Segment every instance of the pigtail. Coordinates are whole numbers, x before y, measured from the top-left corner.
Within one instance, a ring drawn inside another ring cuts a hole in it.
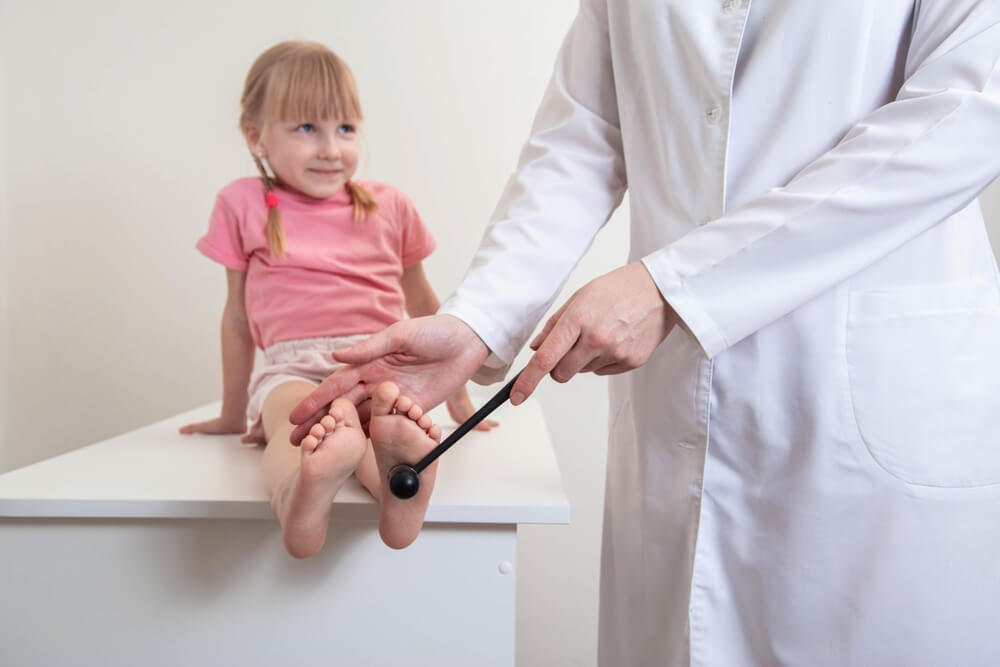
[[[267,224],[266,228],[269,248],[272,254],[278,257],[284,257],[286,253],[286,245],[283,227],[277,206],[272,205],[274,196],[272,182],[260,158],[254,154],[253,159],[260,173],[264,187],[265,202],[268,208]]]
[[[373,195],[366,189],[355,181],[348,180],[345,185],[353,201],[354,213],[354,218],[356,222],[364,219],[378,210],[379,206]]]

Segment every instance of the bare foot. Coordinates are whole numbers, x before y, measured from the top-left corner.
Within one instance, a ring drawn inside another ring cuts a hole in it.
[[[414,465],[437,445],[441,432],[428,415],[408,397],[400,395],[400,389],[393,382],[383,382],[376,389],[372,397],[371,406],[370,434],[377,465],[382,482],[381,490],[379,531],[384,543],[392,548],[401,549],[412,543],[419,533],[434,485],[437,467],[437,461],[420,472],[420,485],[418,493],[412,498],[405,500],[397,499],[388,489],[389,471],[398,464]]]
[[[367,440],[354,405],[350,401],[339,399],[332,404],[330,411],[301,442],[301,458],[299,467],[285,482],[272,500],[272,506],[281,524],[283,541],[288,553],[297,558],[310,557],[319,551],[324,544],[334,497],[345,481],[356,469],[367,447]]]

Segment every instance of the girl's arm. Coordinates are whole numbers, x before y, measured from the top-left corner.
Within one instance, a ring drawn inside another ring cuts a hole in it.
[[[441,305],[426,276],[421,262],[404,268],[401,280],[401,285],[404,294],[406,311],[410,317],[421,317],[435,314]],[[447,409],[452,419],[461,424],[475,413],[475,408],[464,386],[446,400]],[[476,426],[476,430],[489,430],[500,424],[494,420],[485,419]]]
[[[419,262],[404,269],[401,279],[401,285],[404,294],[406,311],[409,316],[415,318],[435,314],[441,305],[425,274],[422,264]]]
[[[244,291],[246,275],[245,271],[226,268],[228,291],[221,324],[221,338],[223,377],[223,394],[220,417],[204,422],[181,426],[180,433],[244,433],[246,429],[246,410],[248,399],[247,390],[254,360],[254,346],[245,309]]]

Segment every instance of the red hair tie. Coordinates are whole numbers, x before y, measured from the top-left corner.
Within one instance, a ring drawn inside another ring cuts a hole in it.
[[[269,208],[276,208],[278,205],[278,201],[276,195],[272,192],[267,192],[266,197],[266,203]]]

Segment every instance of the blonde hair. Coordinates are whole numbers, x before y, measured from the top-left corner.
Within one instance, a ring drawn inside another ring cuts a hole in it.
[[[287,120],[325,120],[332,117],[360,122],[363,118],[354,77],[346,63],[322,44],[302,41],[286,41],[269,48],[256,59],[248,72],[241,97],[240,129],[244,131],[251,125],[261,127],[266,123]],[[345,186],[353,202],[355,220],[362,220],[379,208],[371,192],[349,180]],[[268,206],[267,232],[270,250],[279,257],[287,251],[278,207]],[[252,155],[263,182],[265,202],[273,191],[273,183],[260,157]]]

